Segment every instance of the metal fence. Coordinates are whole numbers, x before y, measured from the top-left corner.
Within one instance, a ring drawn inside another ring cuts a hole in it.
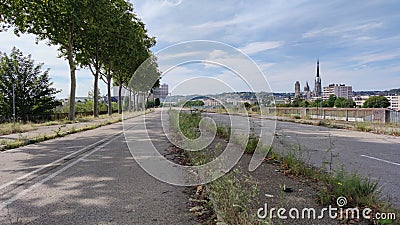
[[[392,123],[396,123],[400,124],[400,111],[389,111],[389,122]]]
[[[267,108],[267,113],[273,113],[277,115],[294,115],[302,117],[307,117],[317,119],[322,119],[341,120],[346,121],[365,122],[388,123],[393,123],[400,124],[400,112],[387,109],[378,108],[308,108],[280,107],[275,108]]]

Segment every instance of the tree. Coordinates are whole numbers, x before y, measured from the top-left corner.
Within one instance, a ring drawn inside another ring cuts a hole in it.
[[[328,100],[322,102],[322,107],[334,107],[335,102],[337,98],[336,95],[332,94],[330,95]]]
[[[109,106],[109,114],[112,114],[111,105],[111,81],[112,77],[110,69],[111,65],[106,68],[106,63],[111,61],[115,55],[111,54],[110,48],[115,40],[115,32],[117,28],[114,26],[125,12],[129,9],[131,3],[119,0],[86,0],[90,2],[91,7],[86,9],[85,14],[87,18],[83,28],[84,32],[85,31],[81,38],[82,48],[77,54],[77,60],[82,67],[88,67],[94,77],[93,89],[98,90],[98,82],[101,77],[108,86]],[[99,116],[98,102],[95,101],[93,107],[93,114],[95,118]],[[97,99],[97,92],[94,92],[95,98]]]
[[[322,99],[316,99],[316,100],[311,102],[309,106],[312,107],[320,107],[322,104]]]
[[[119,18],[114,25],[115,29],[113,35],[114,39],[109,47],[109,53],[111,57],[106,61],[106,67],[111,69],[112,78],[115,85],[119,86],[118,97],[119,113],[122,113],[122,88],[125,87],[130,90],[133,86],[130,84],[131,78],[142,63],[151,56],[150,48],[155,45],[155,38],[148,36],[144,24],[136,16],[133,12],[133,8],[131,5],[127,5],[123,14],[119,14]],[[142,84],[138,83],[135,87],[142,87]]]
[[[159,87],[160,83],[160,77],[161,73],[158,69],[157,58],[153,55],[152,55],[144,61],[135,72],[129,84],[129,88],[134,91],[136,95],[142,95],[143,100],[144,99],[157,87]]]
[[[161,103],[159,98],[155,98],[154,103],[155,107],[159,107],[161,104]]]
[[[301,103],[305,100],[298,96],[296,97],[295,98],[291,103],[290,106],[293,107],[300,107]]]
[[[35,65],[35,64],[30,55],[24,56],[22,52],[14,47],[10,55],[4,54],[0,55],[0,93],[2,93],[2,97],[0,99],[0,114],[7,116],[11,116],[13,111],[12,106],[13,97],[12,93],[13,85],[15,86],[16,117],[27,121],[27,115],[38,115],[47,113],[51,113],[56,106],[60,105],[60,102],[55,100],[55,95],[60,92],[54,88],[51,87],[53,83],[49,81],[48,70],[44,71],[41,70],[42,64]]]
[[[193,107],[204,106],[205,104],[203,101],[199,100],[193,100],[189,101],[185,102],[186,103],[182,106],[185,107]]]
[[[364,102],[363,107],[364,108],[386,108],[390,106],[390,103],[388,99],[384,96],[371,96]]]
[[[251,104],[248,102],[244,102],[243,104],[246,109],[250,109],[251,108]]]
[[[13,27],[16,35],[23,33],[30,33],[37,36],[37,41],[44,40],[48,40],[47,44],[59,46],[60,57],[64,57],[68,60],[70,72],[70,80],[69,113],[69,119],[73,120],[75,116],[75,105],[76,83],[76,78],[75,73],[77,65],[76,58],[76,54],[80,49],[81,37],[84,33],[83,26],[86,21],[86,15],[85,10],[91,8],[87,0],[54,0],[42,1],[20,0],[2,0],[0,6],[1,18],[0,22]]]
[[[334,106],[338,108],[352,108],[356,105],[354,101],[351,99],[345,99],[344,97],[340,97],[335,100]]]

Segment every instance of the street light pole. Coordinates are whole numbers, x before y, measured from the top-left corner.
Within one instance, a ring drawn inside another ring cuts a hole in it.
[[[15,102],[15,84],[12,84],[12,88],[13,102],[13,122],[15,127],[16,120],[15,116],[16,117]]]
[[[171,111],[172,105],[171,99],[172,93],[168,93],[170,97],[169,99],[170,105],[169,103],[170,109]]]

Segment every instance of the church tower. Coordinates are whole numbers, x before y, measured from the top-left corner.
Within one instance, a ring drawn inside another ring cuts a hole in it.
[[[321,97],[322,95],[322,84],[320,74],[319,64],[319,60],[318,58],[317,65],[317,74],[315,79],[314,94],[315,97]]]

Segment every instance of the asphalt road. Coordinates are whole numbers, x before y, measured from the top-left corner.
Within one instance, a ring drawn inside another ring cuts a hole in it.
[[[383,197],[390,200],[395,205],[400,206],[400,137],[347,130],[343,129],[335,129],[324,127],[277,121],[273,144],[273,150],[285,153],[292,152],[302,156],[303,160],[314,166],[335,170],[342,168],[352,173],[357,173],[374,181],[378,181],[381,186]],[[262,119],[258,118],[250,118],[250,125],[256,134],[261,131],[261,127]],[[215,114],[204,114],[213,118],[217,121],[228,124],[230,119],[227,115]],[[269,133],[274,130],[274,124],[269,120],[264,120],[263,131]],[[242,122],[246,123],[247,117]]]
[[[134,160],[126,144],[122,129],[122,124],[118,123],[92,130],[0,153],[0,224],[195,224],[194,219],[187,209],[188,196],[184,193],[185,188],[169,185],[159,181],[147,174]],[[129,130],[143,132],[138,124],[143,116],[129,120]],[[150,124],[158,122],[150,118],[145,121]]]

